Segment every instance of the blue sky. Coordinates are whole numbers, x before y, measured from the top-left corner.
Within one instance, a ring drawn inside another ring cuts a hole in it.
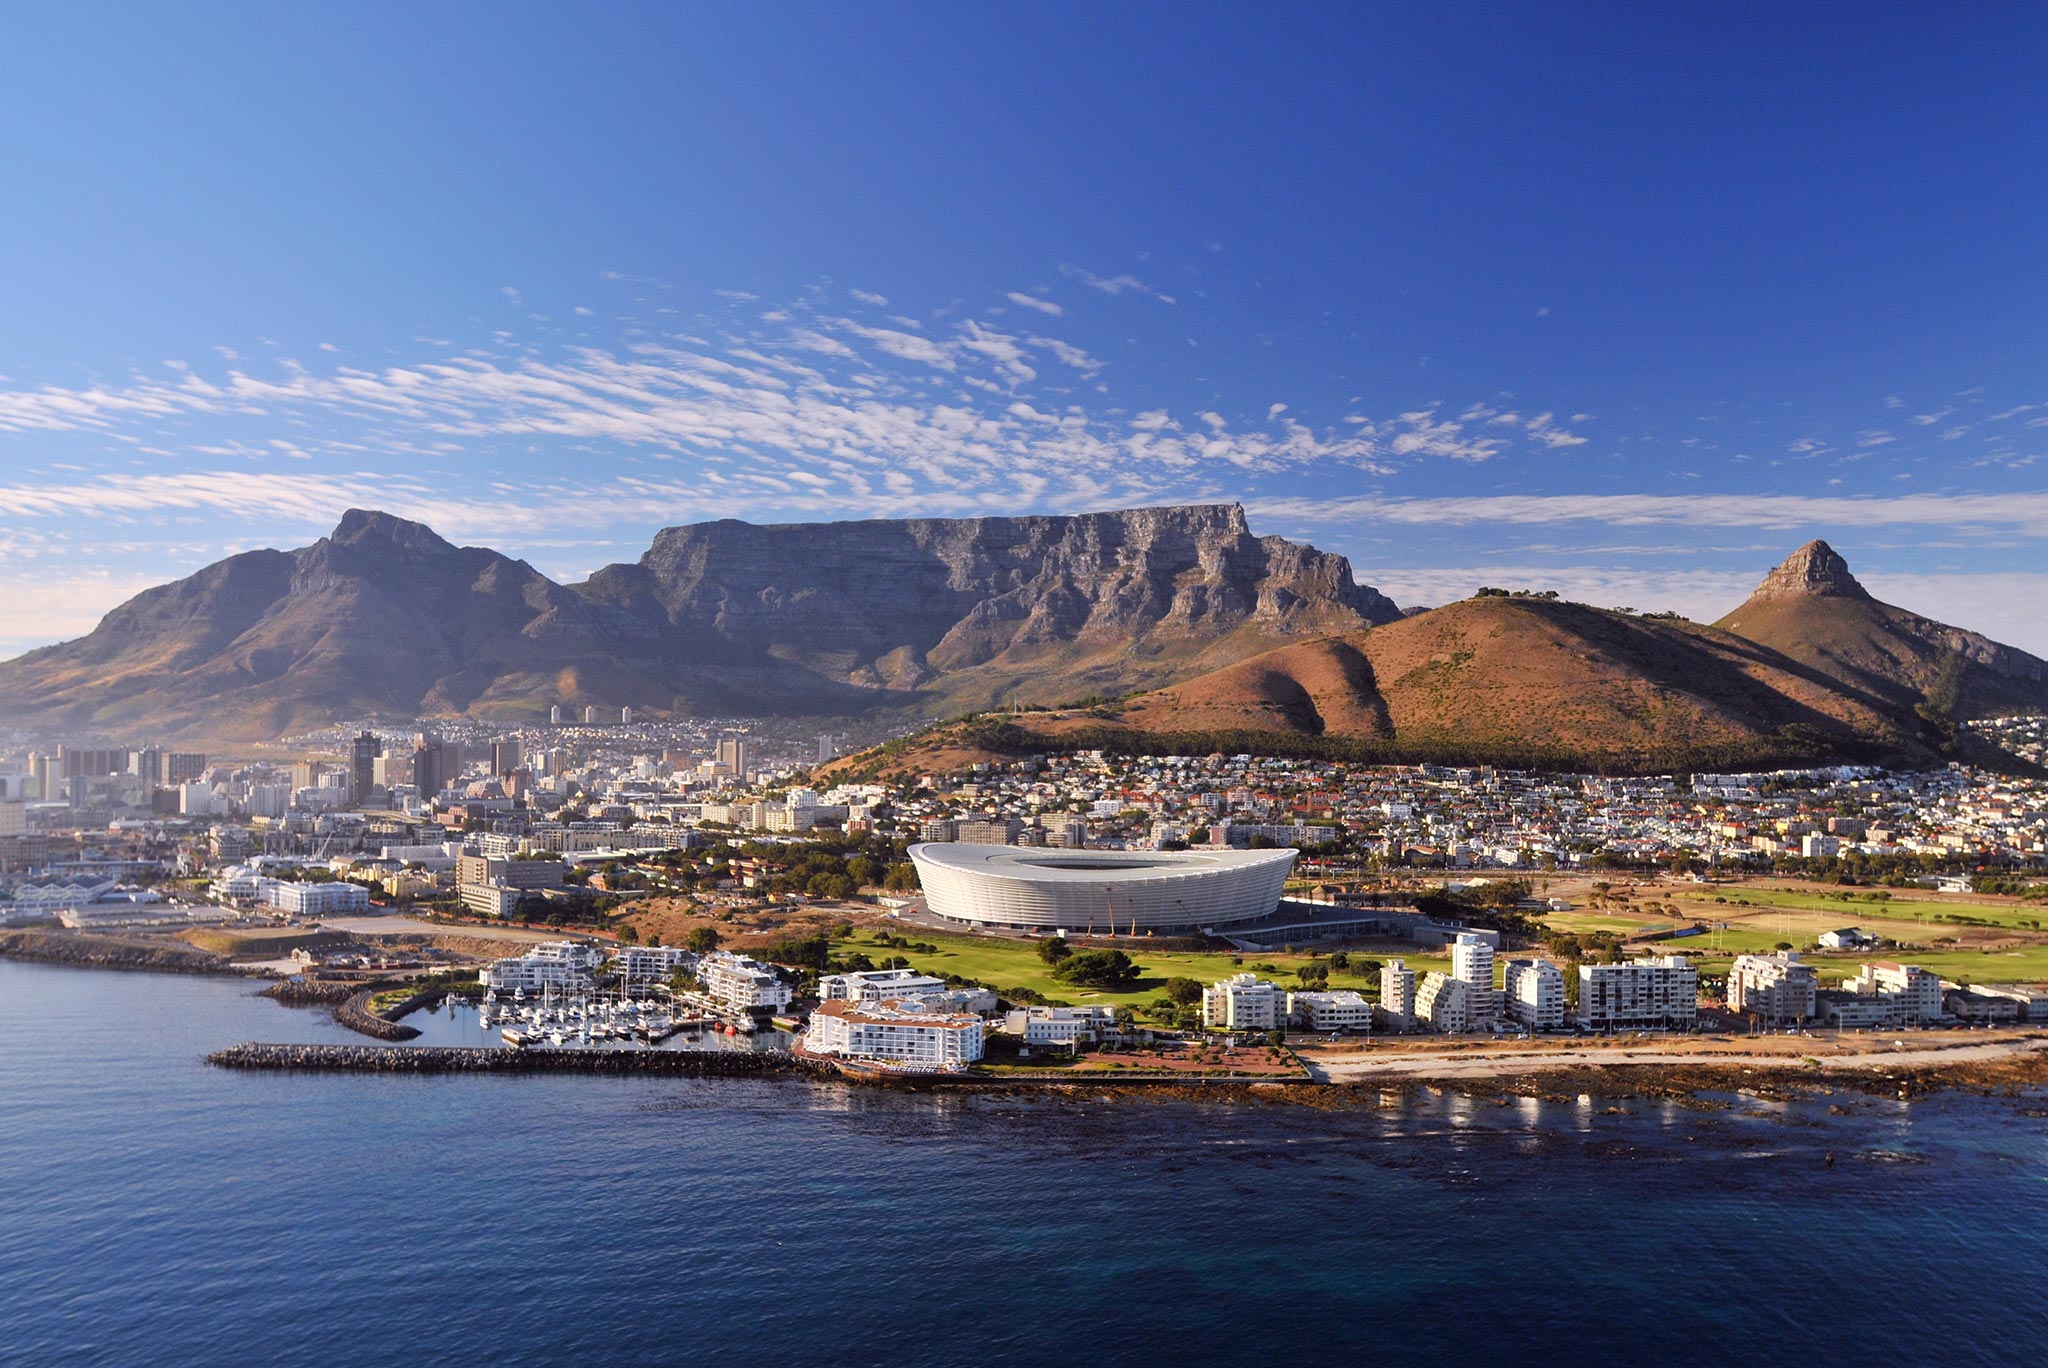
[[[351,505],[385,507],[575,579],[677,522],[1051,511],[1239,499],[1255,525],[1339,550],[1402,603],[1439,603],[1491,582],[1712,618],[1802,540],[1826,536],[1884,598],[2048,652],[2048,305],[2047,12],[2030,7],[1449,6],[600,6],[16,7],[0,30],[0,654],[82,632],[129,593],[249,546],[305,544]]]

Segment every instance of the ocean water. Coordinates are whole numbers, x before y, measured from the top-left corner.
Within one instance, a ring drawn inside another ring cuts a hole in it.
[[[721,1364],[971,1365],[1508,1362],[1535,1364],[1988,1364],[2032,1360],[2048,1341],[2048,1127],[2041,1099],[1848,1100],[1800,1105],[1536,1104],[1428,1096],[1371,1111],[920,1095],[790,1081],[273,1075],[210,1070],[202,1054],[238,1040],[349,1040],[322,1010],[281,1008],[238,981],[107,973],[0,962],[0,1365],[602,1365]]]

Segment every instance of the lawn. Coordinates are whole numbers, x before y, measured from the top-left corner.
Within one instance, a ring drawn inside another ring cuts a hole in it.
[[[1686,914],[1703,919],[1746,913],[1759,909],[1781,909],[1814,913],[1832,925],[1849,926],[1859,924],[1859,918],[1939,924],[1944,916],[1960,916],[1991,926],[2031,929],[2031,923],[2048,921],[2048,908],[2038,904],[1947,899],[1927,893],[1894,891],[1888,900],[1867,900],[1867,890],[1844,890],[1848,898],[1811,891],[1736,886],[1714,895],[1690,890],[1675,895]],[[1747,900],[1749,907],[1741,907],[1737,900]],[[1713,901],[1717,896],[1728,900],[1724,903]]]
[[[1570,912],[1549,912],[1542,915],[1543,923],[1554,930],[1575,934],[1610,932],[1626,935],[1643,926],[1656,924],[1671,925],[1670,918],[1661,914],[1653,915],[1616,915],[1574,911]]]
[[[2048,982],[2048,943],[2005,950],[1957,950],[1818,955],[1803,951],[1802,958],[1816,968],[1822,986],[1833,986],[1857,974],[1865,961],[1896,959],[1923,967],[1945,979],[1977,983]],[[1733,952],[1698,954],[1694,960],[1702,976],[1725,976],[1733,962]]]
[[[1075,1003],[1087,1001],[1142,1005],[1159,996],[1169,977],[1188,977],[1206,985],[1235,973],[1251,971],[1286,987],[1299,985],[1295,970],[1312,961],[1308,954],[1261,953],[1236,957],[1221,953],[1154,952],[1146,949],[1142,937],[1115,942],[1139,965],[1143,975],[1137,991],[1122,993],[1089,989],[1058,981],[1037,953],[1038,942],[945,934],[905,926],[900,934],[912,942],[936,946],[936,954],[879,945],[875,932],[864,929],[834,944],[837,955],[861,952],[878,962],[889,956],[902,956],[916,969],[940,975],[953,974],[1000,988],[1030,988],[1050,998]],[[1448,958],[1393,951],[1350,952],[1354,957],[1384,960],[1397,954],[1420,974],[1430,969],[1448,971]],[[1330,987],[1366,989],[1366,979],[1353,973],[1332,973]]]

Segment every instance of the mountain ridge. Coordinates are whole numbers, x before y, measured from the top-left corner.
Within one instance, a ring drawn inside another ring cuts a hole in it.
[[[1235,750],[1393,762],[1520,763],[1534,766],[1642,772],[1692,768],[1762,769],[1848,761],[1924,765],[1958,756],[2006,768],[2013,762],[1954,724],[1998,711],[2048,711],[2048,667],[2025,653],[1876,601],[1826,542],[1813,540],[1770,571],[1744,605],[1714,625],[1493,591],[1351,634],[1292,644],[1107,706],[943,725],[880,756],[850,758],[847,768],[948,766],[1025,751],[1102,748],[1174,753]]]
[[[957,711],[1013,698],[1145,687],[1315,633],[1367,626],[1400,615],[1384,594],[1355,583],[1346,558],[1277,537],[1253,537],[1238,505],[1191,505],[1077,515],[756,525],[729,520],[664,528],[637,562],[606,567],[579,584],[563,584],[489,548],[455,546],[425,525],[370,509],[348,509],[328,536],[300,549],[244,552],[120,604],[87,636],[0,662],[0,696],[10,713],[54,726],[256,738],[361,715],[535,717],[551,702],[682,712],[841,714],[895,708]]]
[[[1920,708],[1956,721],[2048,710],[2048,663],[2022,650],[1877,600],[1849,572],[1847,564],[1826,542],[1810,542],[1769,573],[1750,597],[1714,625],[1777,650],[1850,688],[1870,692],[1901,708]]]

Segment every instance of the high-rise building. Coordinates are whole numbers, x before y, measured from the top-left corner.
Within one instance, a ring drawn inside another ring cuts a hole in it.
[[[1468,985],[1467,1002],[1470,1019],[1473,1024],[1491,1021],[1499,1015],[1494,984],[1494,947],[1485,937],[1470,933],[1459,933],[1452,946],[1452,976]]]
[[[1400,959],[1390,959],[1383,966],[1381,972],[1381,1011],[1396,1024],[1406,1025],[1413,1017],[1416,991],[1416,974]]]
[[[172,752],[163,755],[163,784],[171,786],[196,780],[204,773],[208,764],[208,757],[205,753],[191,752]]]
[[[550,725],[561,725],[563,718],[563,708],[558,704],[550,707],[549,719]]]
[[[459,749],[455,743],[444,741],[432,734],[423,733],[416,736],[413,759],[414,783],[422,799],[429,801],[458,777],[460,769]]]
[[[593,705],[583,708],[582,720],[587,725],[596,725],[598,718],[597,708]]]
[[[523,760],[520,743],[516,740],[505,740],[492,743],[491,750],[491,771],[494,776],[503,777],[521,768]]]
[[[1622,964],[1581,964],[1578,1018],[1592,1028],[1649,1028],[1690,1029],[1697,1021],[1697,972],[1690,960],[1680,955],[1640,959]]]
[[[1561,970],[1551,961],[1531,957],[1507,959],[1504,963],[1504,985],[1503,994],[1505,1015],[1530,1030],[1554,1030],[1563,1028],[1566,1008],[1565,982]]]
[[[56,771],[61,779],[102,777],[111,774],[127,772],[129,753],[125,750],[110,748],[77,748],[60,744],[58,748]]]
[[[164,758],[160,748],[152,746],[130,753],[127,772],[136,775],[152,786],[164,784]]]
[[[751,760],[748,741],[740,736],[719,741],[716,759],[726,765],[734,777],[744,780],[750,772]]]
[[[628,726],[632,724],[634,717],[633,711],[630,706],[622,706],[620,713],[620,724]]]
[[[825,763],[835,758],[837,754],[837,738],[830,734],[820,734],[817,739],[817,763]]]
[[[1727,1003],[1730,1010],[1755,1014],[1774,1021],[1795,1021],[1808,1019],[1816,1013],[1818,981],[1815,967],[1802,963],[1796,951],[1770,955],[1753,954],[1737,956],[1728,976]]]
[[[1218,982],[1203,991],[1203,1024],[1210,1029],[1232,1030],[1270,1030],[1279,1026],[1285,1009],[1284,995],[1273,983],[1259,979],[1255,974],[1246,972]]]
[[[1843,988],[1850,992],[1889,1000],[1896,1004],[1898,1017],[1905,1023],[1917,1024],[1940,1019],[1944,1013],[1942,992],[1939,976],[1918,966],[1886,961],[1863,963],[1859,977],[1844,982]]]
[[[350,772],[352,801],[360,806],[367,803],[376,785],[375,770],[376,760],[382,753],[382,741],[372,732],[365,730],[352,739]]]
[[[1474,1023],[1471,1012],[1470,985],[1464,980],[1432,971],[1425,975],[1416,993],[1414,1013],[1417,1020],[1435,1030],[1447,1033],[1458,1033],[1470,1029]]]

